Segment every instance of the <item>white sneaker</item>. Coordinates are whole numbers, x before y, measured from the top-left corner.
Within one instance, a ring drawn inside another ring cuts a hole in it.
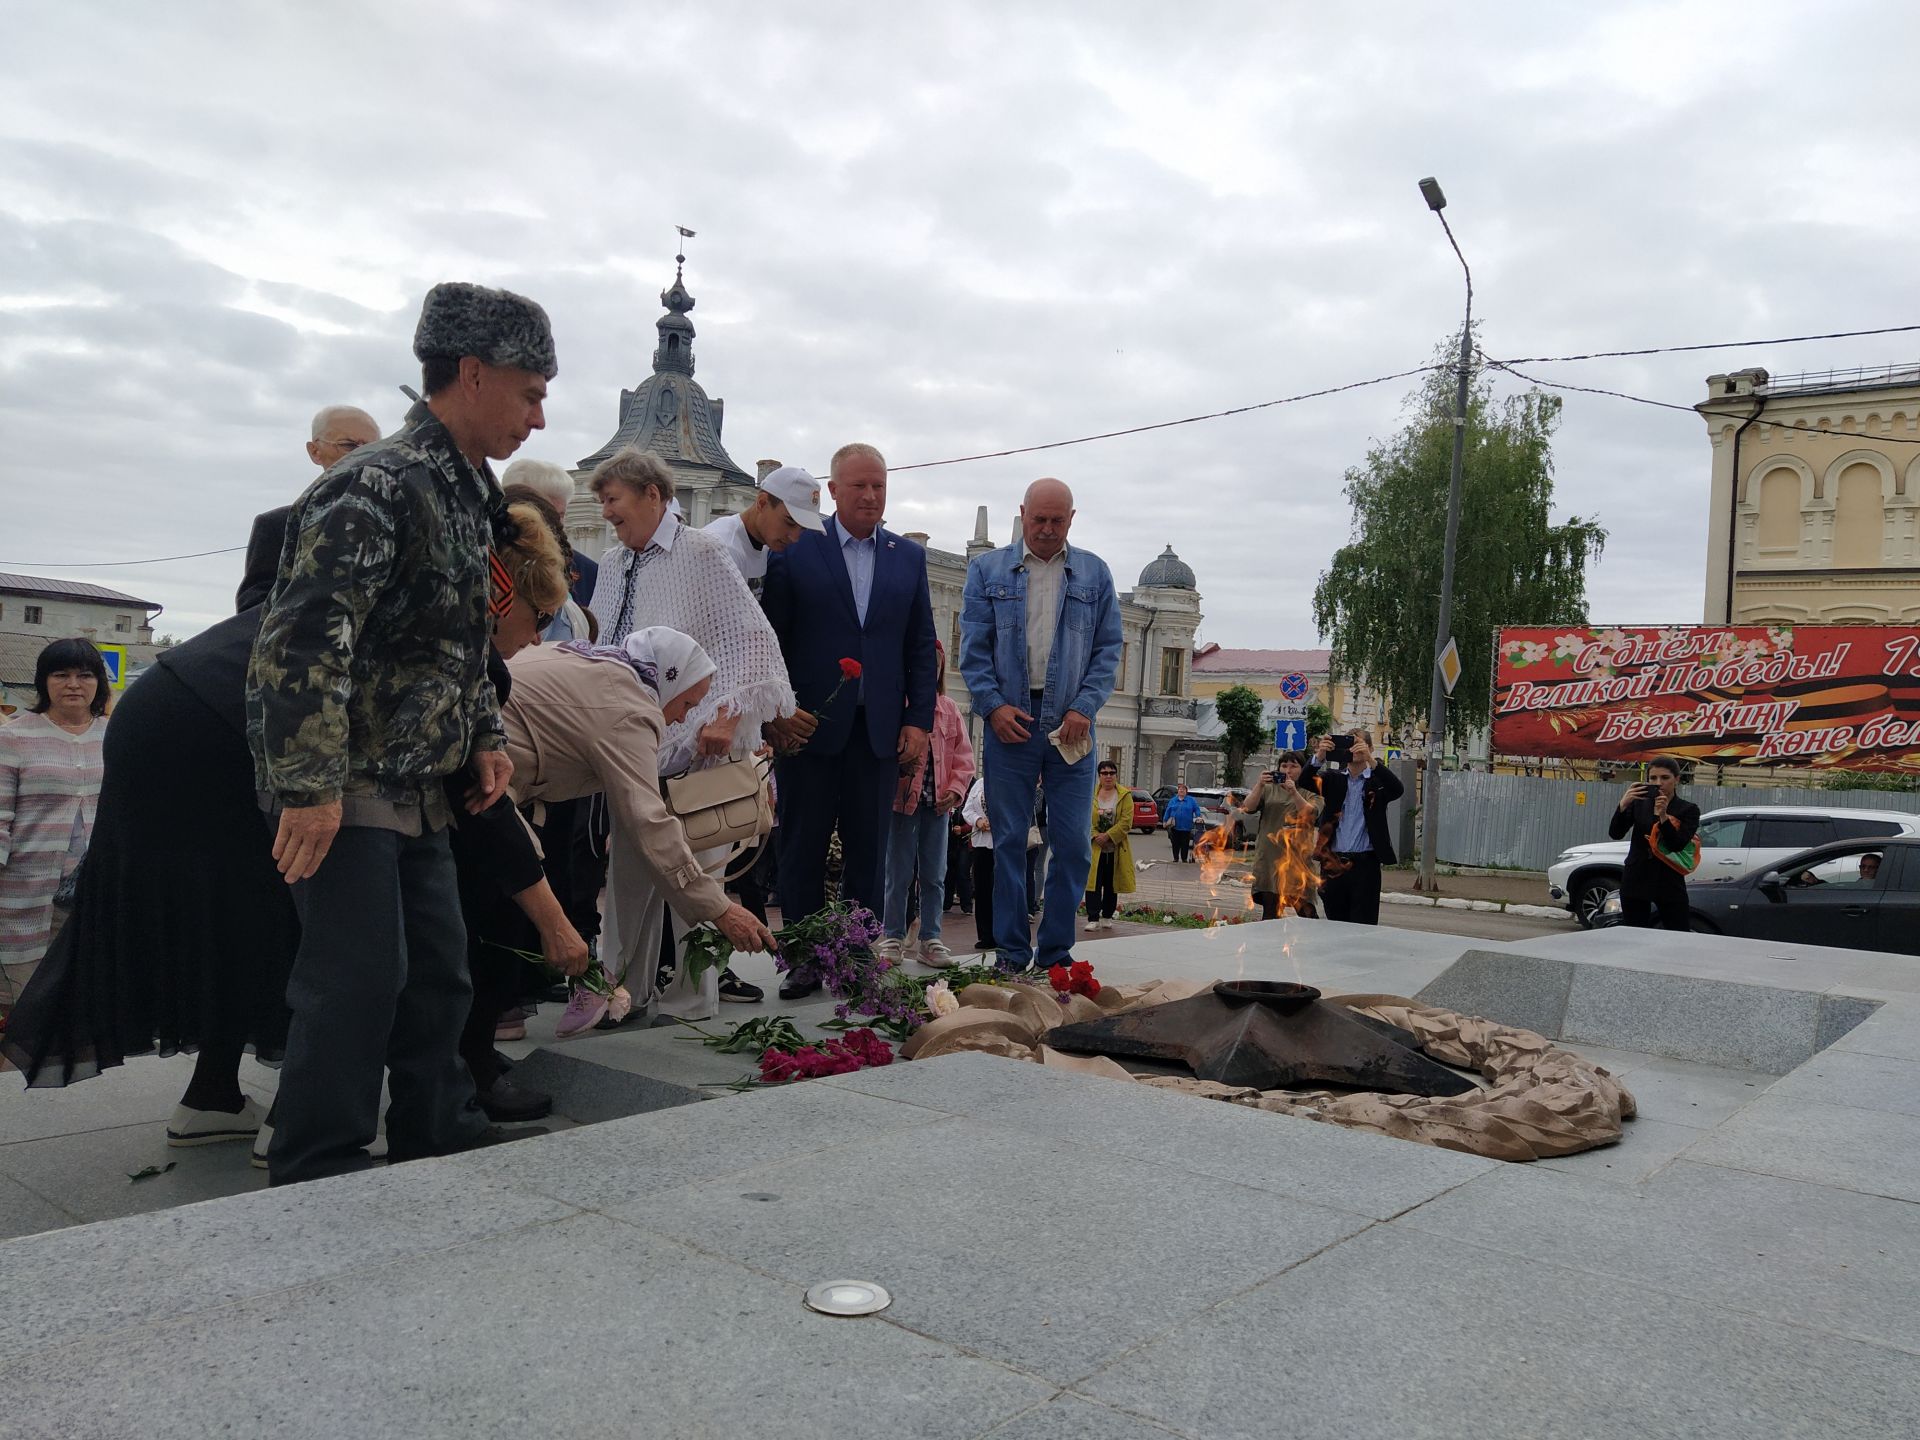
[[[906,949],[905,942],[901,939],[886,937],[877,942],[874,947],[874,954],[878,958],[898,963],[902,960]]]
[[[194,1109],[178,1104],[167,1126],[168,1146],[186,1147],[253,1138],[262,1128],[264,1117],[251,1097],[243,1097],[243,1104],[239,1112],[207,1111]]]
[[[951,967],[954,963],[950,948],[938,939],[923,942],[919,959],[923,966],[939,970]]]

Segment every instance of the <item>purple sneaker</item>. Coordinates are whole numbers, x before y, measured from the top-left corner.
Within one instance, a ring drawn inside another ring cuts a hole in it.
[[[583,987],[575,987],[556,1027],[556,1038],[569,1038],[592,1029],[608,1012],[608,999]]]

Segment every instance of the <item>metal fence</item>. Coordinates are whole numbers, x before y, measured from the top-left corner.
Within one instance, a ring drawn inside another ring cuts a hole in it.
[[[1627,782],[1592,782],[1476,772],[1443,773],[1437,858],[1443,863],[1544,871],[1568,846],[1607,839],[1607,825]],[[1679,792],[1706,811],[1733,805],[1814,805],[1836,809],[1880,809],[1920,814],[1920,792],[1810,791],[1804,788],[1682,785]]]

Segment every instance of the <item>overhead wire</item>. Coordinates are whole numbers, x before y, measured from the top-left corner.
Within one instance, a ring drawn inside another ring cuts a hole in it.
[[[1446,368],[1438,364],[1429,364],[1397,372],[1276,399],[1168,421],[1130,427],[1063,440],[926,462],[918,462],[888,467],[891,473],[1021,455],[1204,422],[1348,392]]]
[[[1895,326],[1758,339],[1598,351],[1575,354],[1515,357],[1506,361],[1489,363],[1512,364],[1562,363],[1609,358],[1627,358],[1663,354],[1686,353],[1722,349],[1747,348],[1920,332],[1920,324]]]
[[[1697,413],[1695,406],[1671,402],[1611,389],[1551,381],[1523,373],[1514,368],[1514,362],[1498,361],[1482,355],[1482,360],[1489,368],[1503,372],[1529,384],[1548,389],[1598,395],[1663,409]],[[1792,424],[1776,418],[1768,422],[1777,427],[1801,435],[1812,435],[1862,439],[1885,443],[1920,445],[1920,438],[1841,429],[1821,426]]]
[[[21,566],[33,568],[104,568],[164,563],[243,551],[248,547],[241,545],[180,555],[108,562],[32,562],[0,560],[0,566]]]

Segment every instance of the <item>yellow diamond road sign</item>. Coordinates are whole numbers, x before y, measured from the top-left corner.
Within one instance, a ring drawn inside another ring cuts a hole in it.
[[[1462,666],[1454,639],[1450,638],[1439,657],[1438,662],[1446,693],[1451,696],[1462,672]]]

